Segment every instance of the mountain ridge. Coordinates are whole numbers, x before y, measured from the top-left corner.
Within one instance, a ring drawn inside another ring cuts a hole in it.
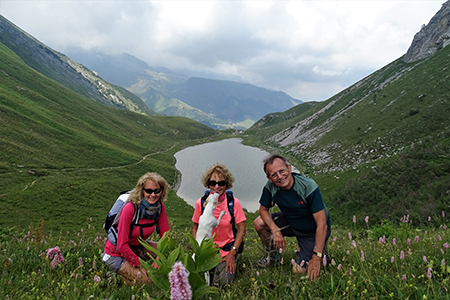
[[[0,15],[0,42],[4,44],[22,58],[25,63],[31,67],[49,78],[61,83],[72,90],[93,100],[108,106],[126,109],[149,115],[155,115],[156,113],[146,106],[140,98],[121,88],[116,87],[110,84],[63,54],[52,49],[42,43]]]
[[[74,49],[70,56],[75,58],[87,65],[90,69],[98,71],[100,75],[110,82],[122,86],[141,98],[153,110],[164,115],[172,115],[187,116],[202,123],[217,129],[225,129],[229,128],[246,129],[250,125],[238,125],[244,123],[251,124],[268,113],[287,109],[302,102],[282,92],[269,90],[262,87],[258,87],[250,84],[227,80],[196,77],[177,73],[167,69],[151,67],[146,63],[131,55],[124,53],[120,55],[109,55],[102,53],[94,53],[84,52]],[[218,111],[214,106],[215,102],[222,108]],[[231,93],[228,88],[234,89]],[[249,92],[253,90],[254,96]]]

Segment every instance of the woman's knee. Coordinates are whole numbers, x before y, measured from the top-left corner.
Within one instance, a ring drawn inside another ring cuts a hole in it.
[[[131,284],[132,285],[137,284],[141,284],[150,283],[151,282],[146,271],[141,268],[138,268],[133,266],[129,263],[126,260],[118,271],[117,274],[121,276],[127,284]]]

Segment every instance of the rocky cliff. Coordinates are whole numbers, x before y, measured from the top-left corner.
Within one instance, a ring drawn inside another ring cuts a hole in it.
[[[414,37],[413,41],[404,58],[404,61],[408,63],[412,62],[431,56],[437,51],[447,46],[450,42],[450,1],[447,1],[430,21],[428,25],[422,27],[422,28]]]

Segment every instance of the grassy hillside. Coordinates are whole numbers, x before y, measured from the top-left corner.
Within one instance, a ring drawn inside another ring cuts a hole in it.
[[[245,132],[249,135],[247,143],[265,148],[269,151],[281,151],[303,171],[318,181],[332,211],[336,222],[340,223],[353,215],[372,214],[378,222],[384,219],[398,220],[403,215],[410,214],[425,222],[420,216],[434,214],[450,206],[450,156],[450,138],[448,133],[450,128],[450,95],[448,89],[450,46],[426,59],[408,64],[399,59],[324,102],[301,104],[285,112],[266,116]]]
[[[0,199],[3,207],[0,213],[0,227],[15,225],[25,228],[31,223],[44,219],[47,229],[68,230],[79,227],[92,217],[99,227],[104,220],[105,215],[120,191],[132,188],[141,175],[149,171],[155,171],[164,176],[170,184],[175,184],[178,175],[175,168],[173,154],[183,147],[196,143],[205,138],[214,138],[218,133],[210,128],[186,118],[178,117],[146,116],[128,111],[108,107],[81,96],[28,67],[23,61],[6,47],[0,43],[0,153]],[[169,196],[168,209],[172,215],[175,208],[181,206],[183,212],[192,209],[172,192]],[[175,215],[173,221],[184,219]]]

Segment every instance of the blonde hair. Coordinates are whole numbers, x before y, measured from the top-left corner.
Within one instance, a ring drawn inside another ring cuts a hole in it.
[[[130,193],[128,201],[138,205],[140,204],[144,195],[144,191],[143,190],[146,183],[150,180],[155,183],[159,184],[161,190],[160,197],[158,201],[162,202],[166,201],[168,189],[168,184],[164,178],[160,175],[156,173],[149,172],[140,177],[134,189]]]
[[[202,183],[205,187],[209,187],[208,183],[213,173],[217,173],[223,176],[227,184],[226,185],[225,189],[227,190],[231,188],[232,188],[235,179],[231,173],[224,165],[217,163],[209,168],[203,175],[202,178]]]

